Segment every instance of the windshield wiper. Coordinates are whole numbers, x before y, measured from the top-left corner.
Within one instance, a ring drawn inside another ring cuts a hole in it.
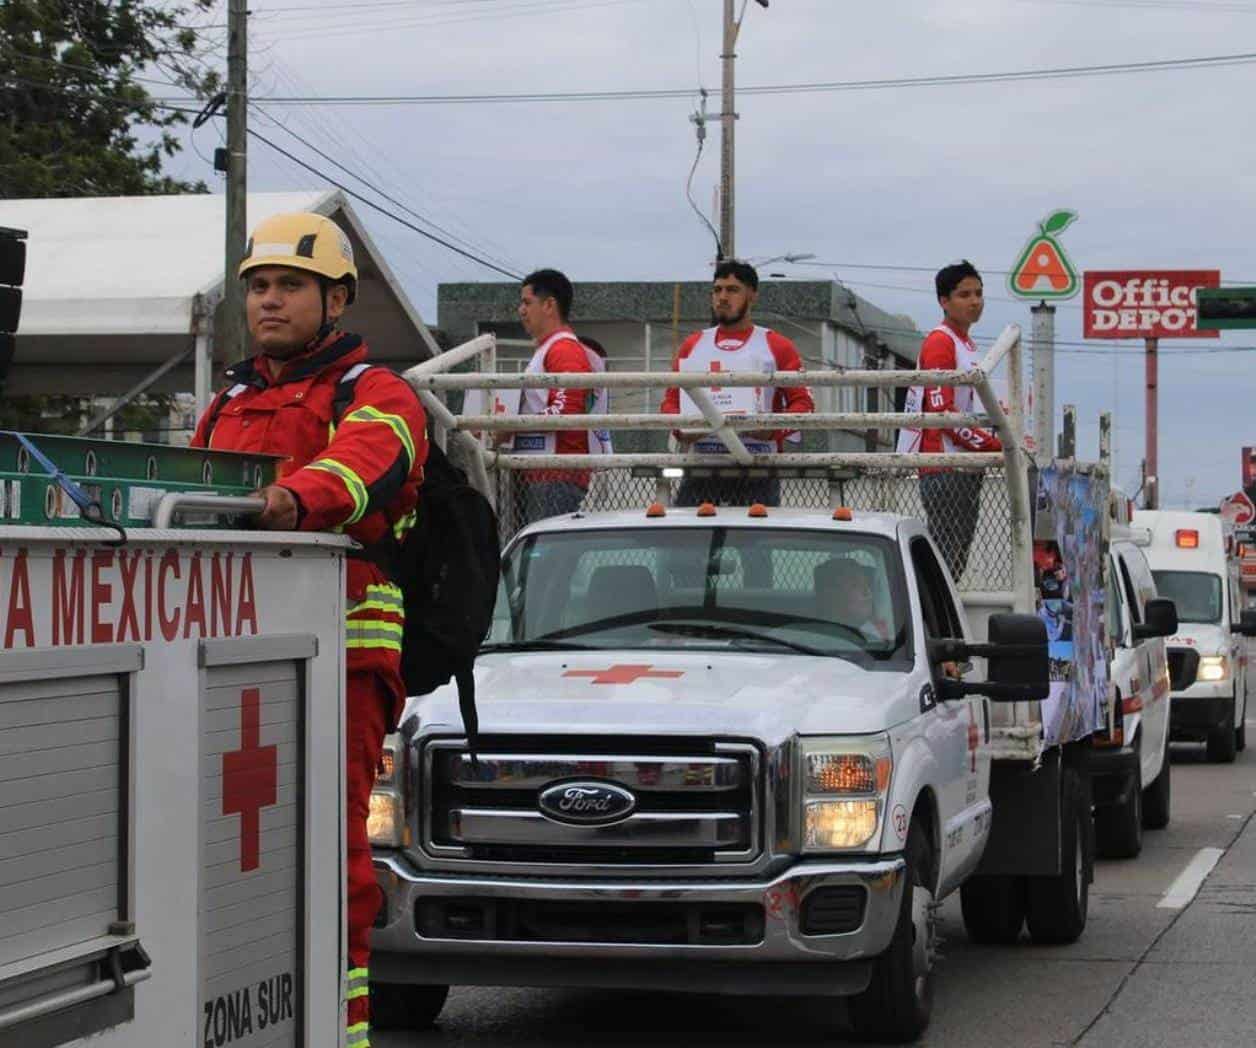
[[[706,636],[769,643],[804,654],[823,657],[836,657],[836,653],[791,641],[769,634],[743,628],[715,623],[689,623],[669,621],[648,623],[648,628],[659,631],[699,637]]]
[[[578,643],[541,639],[527,641],[490,643],[481,645],[479,649],[480,654],[498,652],[557,651],[590,650],[592,646]]]

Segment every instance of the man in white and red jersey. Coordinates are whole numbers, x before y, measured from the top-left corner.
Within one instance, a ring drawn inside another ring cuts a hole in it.
[[[969,332],[984,310],[982,277],[967,259],[940,269],[935,278],[935,290],[945,319],[924,338],[917,367],[921,370],[972,370],[981,356]],[[920,469],[921,496],[932,535],[938,543],[957,583],[965,569],[977,519],[983,474],[934,468]],[[955,429],[900,429],[897,450],[901,453],[948,453],[1001,451],[1002,446],[996,435],[977,427]],[[903,410],[908,413],[971,413],[979,406],[972,387],[917,387],[910,387]]]
[[[567,323],[575,292],[569,278],[555,269],[541,269],[527,276],[522,283],[518,313],[522,325],[537,347],[525,371],[529,373],[561,373],[602,371],[606,368],[601,358],[581,342]],[[589,470],[547,469],[520,472],[517,499],[522,525],[543,518],[577,511],[589,485]],[[519,415],[566,415],[588,414],[598,391],[585,389],[527,389],[522,392]],[[556,432],[517,433],[513,441],[514,454],[564,454],[583,455],[601,451],[601,443],[591,440],[588,430],[572,430]]]
[[[777,332],[754,324],[751,313],[758,297],[759,278],[754,267],[742,261],[724,260],[716,266],[712,288],[712,312],[717,325],[690,336],[679,348],[672,369],[683,372],[750,372],[803,371],[802,359],[792,341]],[[692,506],[707,501],[723,505],[779,504],[779,479],[713,478],[688,477],[682,482],[676,501],[678,506]],[[712,387],[708,391],[713,402],[726,414],[811,413],[815,405],[807,387]],[[756,454],[781,452],[787,443],[800,443],[799,433],[784,430],[740,432],[747,449]],[[668,388],[660,406],[663,413],[692,415],[701,413],[688,394],[677,388]],[[702,454],[728,453],[724,444],[714,435],[676,432],[677,439]]]

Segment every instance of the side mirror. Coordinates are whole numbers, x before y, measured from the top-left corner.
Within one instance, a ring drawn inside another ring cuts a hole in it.
[[[929,655],[932,662],[963,661],[972,656],[987,658],[987,680],[980,682],[944,681],[939,690],[942,699],[958,698],[966,694],[982,694],[996,701],[1014,702],[1045,699],[1049,696],[1050,678],[1046,625],[1035,615],[1003,613],[991,616],[988,623],[988,643],[971,644],[950,640],[930,642]]]
[[[1245,637],[1252,637],[1256,636],[1256,610],[1242,610],[1239,622],[1232,627],[1233,631]]]
[[[1156,598],[1146,602],[1144,610],[1144,621],[1133,626],[1133,635],[1135,640],[1171,636],[1178,631],[1179,625],[1175,602],[1166,598]]]

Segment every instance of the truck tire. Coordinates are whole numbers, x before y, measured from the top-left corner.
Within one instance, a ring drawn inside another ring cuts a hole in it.
[[[1134,858],[1141,852],[1144,821],[1143,802],[1144,797],[1141,776],[1141,767],[1135,766],[1131,788],[1124,803],[1100,808],[1095,813],[1094,822],[1096,850],[1101,857],[1118,859]]]
[[[859,1038],[894,1043],[906,1043],[916,1040],[926,1028],[930,1019],[933,997],[932,971],[936,953],[935,908],[930,874],[931,851],[925,829],[914,819],[909,829],[905,853],[907,864],[904,888],[895,932],[887,950],[874,960],[871,980],[867,989],[849,999],[849,1023]]]
[[[1143,826],[1148,829],[1161,829],[1168,825],[1170,818],[1171,781],[1171,766],[1170,754],[1166,745],[1161,771],[1150,785],[1143,792]]]
[[[1061,769],[1061,872],[1053,877],[1028,877],[1028,899],[1027,922],[1032,940],[1038,944],[1067,944],[1076,941],[1084,930],[1087,917],[1089,884],[1091,873],[1090,843],[1091,839],[1091,816],[1087,794],[1078,771],[1070,766]]]
[[[450,988],[445,985],[416,985],[372,982],[370,986],[372,1027],[382,1030],[406,1030],[417,1031],[430,1029],[444,1006]]]
[[[1237,751],[1237,727],[1235,723],[1234,704],[1230,702],[1226,716],[1221,725],[1208,733],[1206,745],[1207,760],[1216,763],[1231,763],[1235,760]]]
[[[961,885],[961,906],[964,925],[970,940],[976,944],[1005,945],[1016,943],[1025,920],[1027,904],[1027,886],[1024,878],[1015,876],[973,876]]]

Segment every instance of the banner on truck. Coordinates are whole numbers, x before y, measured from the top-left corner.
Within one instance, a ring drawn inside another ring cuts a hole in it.
[[[1035,581],[1038,593],[1038,613],[1047,628],[1051,674],[1050,696],[1042,704],[1044,744],[1048,746],[1085,737],[1105,726],[1108,694],[1108,644],[1106,629],[1103,565],[1105,546],[1103,523],[1108,494],[1106,481],[1050,466],[1039,473],[1034,552]]]
[[[1084,337],[1088,339],[1159,338],[1219,338],[1219,331],[1201,331],[1197,329],[1196,292],[1199,288],[1215,288],[1220,286],[1220,270],[1138,270],[1134,271],[1086,271],[1083,278],[1083,303]]]

